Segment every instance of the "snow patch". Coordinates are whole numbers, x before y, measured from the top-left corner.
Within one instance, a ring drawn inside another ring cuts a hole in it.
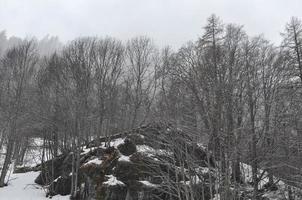
[[[202,150],[206,150],[206,146],[202,143],[197,143],[197,145],[198,147],[204,149]]]
[[[86,165],[93,164],[97,165],[101,165],[102,164],[102,160],[97,159],[99,158],[94,158],[96,159],[93,159],[89,161],[86,163],[84,164]]]
[[[130,157],[128,156],[121,155],[118,160],[119,161],[131,162],[130,159]]]
[[[118,180],[117,179],[115,176],[111,175],[107,175],[105,176],[109,178],[110,179],[102,184],[113,186],[116,185],[122,185],[122,186],[126,185],[122,182]]]
[[[117,147],[119,145],[124,143],[125,139],[126,138],[119,138],[114,140],[113,139],[110,143],[110,146]]]
[[[148,181],[138,181],[148,187],[158,187],[158,185],[151,183]]]
[[[196,171],[199,173],[206,174],[210,172],[210,169],[207,167],[200,167],[196,168]]]
[[[150,157],[156,155],[172,155],[172,153],[166,150],[162,149],[155,149],[147,145],[137,145],[137,151],[145,154],[149,156]]]
[[[80,154],[83,155],[88,154],[91,150],[91,148],[83,148],[82,151],[84,151]]]
[[[61,176],[60,176],[54,180],[53,181],[53,182],[57,182],[60,178],[61,180]]]
[[[7,200],[47,200],[45,191],[47,191],[40,186],[34,183],[35,178],[39,175],[39,172],[29,172],[25,173],[11,174],[10,181],[6,187],[0,188],[0,199]],[[57,195],[51,198],[54,200],[69,200],[70,196],[63,196]]]

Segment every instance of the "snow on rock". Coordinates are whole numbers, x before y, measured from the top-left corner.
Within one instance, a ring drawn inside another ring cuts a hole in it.
[[[162,149],[155,149],[147,145],[137,145],[137,151],[145,154],[150,157],[150,156],[159,155],[172,155],[172,153],[166,150]]]
[[[119,139],[115,139],[110,142],[110,146],[112,146],[116,148],[117,148],[117,146],[124,143],[125,139],[126,138],[117,138]]]
[[[130,157],[128,156],[121,155],[118,160],[119,161],[131,162],[130,159]]]
[[[58,180],[62,178],[62,176],[60,176],[54,180],[53,181],[53,182],[57,182]]]
[[[26,173],[12,174],[10,178],[10,182],[9,182],[7,187],[0,188],[0,199],[7,200],[38,200],[49,199],[44,195],[46,195],[45,190],[40,186],[34,183],[35,178],[39,175],[39,172],[28,172]],[[69,196],[63,196],[57,195],[52,198],[52,199],[57,200],[69,200]]]
[[[86,163],[84,164],[86,165],[93,164],[97,165],[101,165],[102,164],[102,160],[97,159],[99,158],[94,158],[96,159],[93,159],[89,161]]]
[[[83,148],[82,151],[84,151],[80,154],[83,155],[88,154],[91,150],[91,148]]]
[[[200,167],[196,168],[196,171],[203,174],[206,174],[210,172],[210,169],[207,167]]]
[[[206,148],[204,144],[202,143],[197,143],[197,145],[198,147],[204,149],[202,150],[206,150]]]
[[[107,175],[105,176],[109,178],[108,181],[104,182],[103,184],[112,186],[117,185],[124,185],[122,186],[126,185],[122,182],[118,180],[117,179],[115,176],[111,175]]]
[[[155,151],[152,147],[145,145],[137,145],[137,151],[140,152],[146,153],[151,152],[155,152]]]
[[[102,142],[96,146],[88,147],[84,147],[82,150],[81,156],[82,155],[88,154],[91,151],[97,148],[100,148],[105,149],[109,146],[106,146],[106,142]],[[114,139],[110,141],[110,146],[113,147],[117,148],[117,146],[124,143],[125,139],[126,138],[116,138],[118,139]]]
[[[151,183],[148,181],[139,181],[139,182],[148,187],[158,187],[158,185]]]

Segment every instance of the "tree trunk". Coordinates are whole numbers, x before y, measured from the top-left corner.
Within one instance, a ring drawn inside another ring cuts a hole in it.
[[[13,155],[14,145],[14,140],[11,138],[10,138],[7,145],[6,152],[5,160],[3,166],[0,177],[0,187],[2,187],[6,185],[5,180],[5,178],[9,169],[9,167],[11,163],[11,159]]]

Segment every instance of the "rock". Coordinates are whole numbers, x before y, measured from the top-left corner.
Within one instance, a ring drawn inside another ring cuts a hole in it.
[[[145,144],[145,136],[137,133],[131,133],[133,134],[129,134],[127,137],[127,139],[131,140],[135,145],[141,145]]]
[[[61,195],[66,195],[70,194],[71,190],[71,176],[65,177],[61,177],[61,176],[59,177],[53,181],[49,187],[49,196],[53,196],[58,194]]]
[[[127,194],[127,187],[122,185],[102,185],[102,186],[97,192],[96,199],[101,200],[121,200],[125,199],[125,198]]]
[[[128,156],[136,152],[136,146],[130,139],[126,138],[124,142],[124,143],[121,144],[117,146],[118,149],[123,155]]]
[[[99,182],[103,181],[105,173],[105,172],[102,166],[101,165],[91,164],[84,164],[80,169],[80,173],[84,175],[82,176],[90,177],[94,182]],[[86,177],[82,177],[84,178]]]
[[[114,169],[113,174],[115,176],[120,180],[125,183],[131,182],[131,181],[135,180],[139,180],[140,176],[140,174],[139,170],[136,165],[133,162],[121,161],[119,162],[118,162]]]
[[[215,163],[213,158],[211,154],[210,153],[206,153],[206,151],[200,147],[196,146],[191,146],[189,152],[190,154],[194,154],[194,158],[195,157],[200,161],[199,165],[203,167],[215,167]]]
[[[164,124],[151,124],[123,133],[114,135],[109,139],[123,139],[124,142],[118,145],[105,148],[103,144],[108,141],[108,138],[99,138],[89,143],[86,147],[85,151],[80,153],[80,165],[78,177],[78,191],[76,199],[120,200],[136,200],[171,199],[170,194],[175,192],[172,185],[168,186],[166,180],[171,180],[169,184],[176,183],[184,185],[181,187],[188,187],[186,181],[197,173],[201,181],[195,183],[191,186],[195,194],[194,199],[202,199],[202,195],[207,200],[210,198],[210,191],[209,178],[215,179],[210,168],[215,168],[215,163],[210,153],[198,146],[194,140],[180,130],[176,130]],[[72,154],[68,153],[60,156],[44,163],[41,167],[42,171],[35,182],[42,185],[50,185],[50,191],[49,196],[57,194],[65,195],[70,193],[71,177],[69,175],[71,171]],[[191,169],[196,169],[192,174],[188,169],[180,170],[182,166],[186,168],[191,164]],[[52,176],[57,180],[51,181]],[[86,151],[90,149],[86,149],[91,147],[91,151]],[[194,162],[194,168],[193,166],[190,162]],[[198,166],[202,170],[197,170]]]
[[[35,179],[35,183],[39,184],[40,185],[45,185],[49,184],[52,179],[55,179],[62,175],[67,174],[71,171],[71,156],[69,155],[63,155],[56,157],[53,159],[45,162],[41,164],[40,169],[41,167],[41,172],[39,176]]]

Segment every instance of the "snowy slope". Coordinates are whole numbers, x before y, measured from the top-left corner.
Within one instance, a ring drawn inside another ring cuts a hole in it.
[[[0,188],[0,200],[45,200],[50,198],[46,198],[46,193],[42,187],[34,183],[34,181],[40,172],[30,172],[26,173],[10,174],[13,170],[11,164],[7,178],[5,178],[9,180],[7,187]],[[31,167],[35,166],[40,162],[42,155],[42,148],[41,148],[43,141],[38,138],[31,142],[31,146],[26,152],[23,166],[27,166]],[[61,196],[58,195],[51,198],[57,200],[69,200],[69,196]],[[2,154],[0,157],[0,169],[4,161],[4,157]],[[3,148],[0,152],[4,152]]]
[[[45,197],[45,192],[42,187],[41,187],[34,183],[35,178],[39,175],[39,172],[27,172],[29,173],[13,174],[11,175],[9,185],[6,187],[0,188],[0,200],[38,200],[49,199]],[[70,196],[57,196],[59,195],[52,197],[52,199],[57,200],[68,200]]]

